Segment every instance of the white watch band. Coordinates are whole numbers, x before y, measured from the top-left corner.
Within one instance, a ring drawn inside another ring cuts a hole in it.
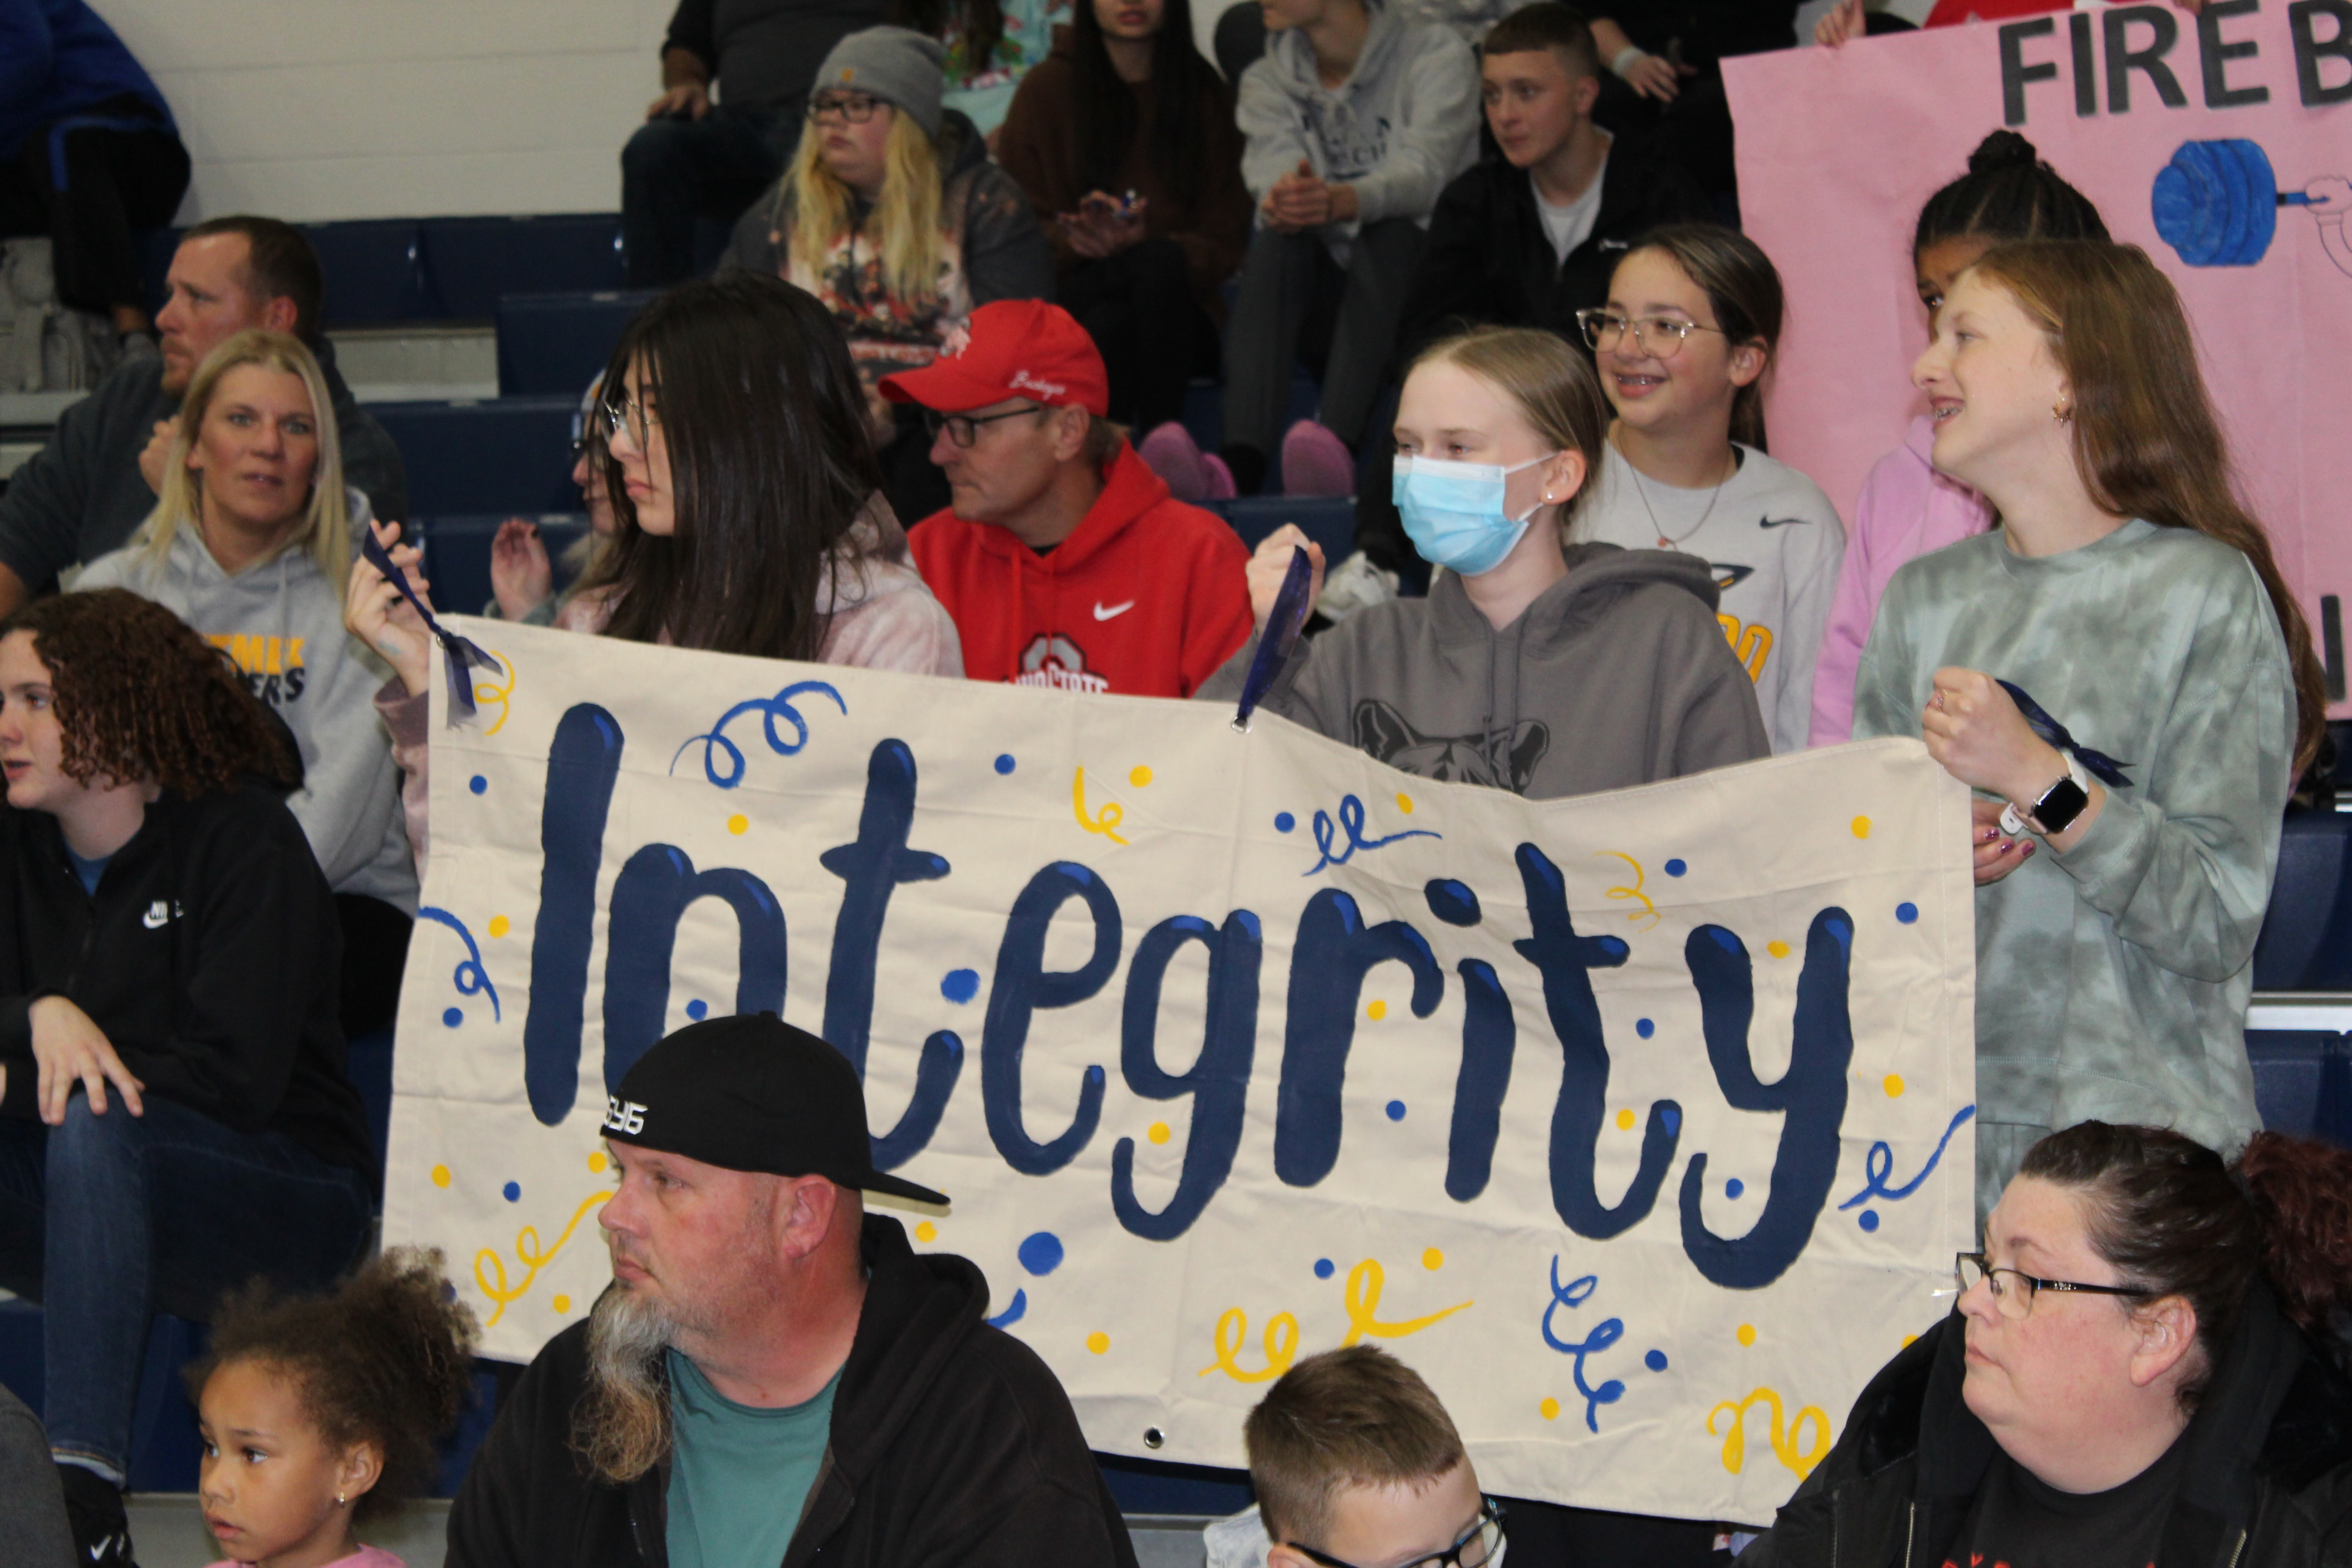
[[[1648,53],[1638,45],[1630,44],[1611,61],[1610,70],[1622,79],[1632,64],[1637,62]]]

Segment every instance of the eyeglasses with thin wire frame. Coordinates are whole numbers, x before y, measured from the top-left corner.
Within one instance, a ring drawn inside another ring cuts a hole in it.
[[[1985,1283],[1995,1305],[2003,1316],[2019,1321],[2030,1316],[2037,1292],[2044,1290],[2062,1292],[2145,1298],[2156,1293],[2144,1288],[2100,1285],[2036,1278],[2013,1268],[1991,1267],[1983,1253],[1962,1253],[1956,1256],[1955,1275],[1963,1295],[1980,1280]]]
[[[627,427],[641,452],[648,447],[651,428],[658,427],[661,422],[656,404],[657,390],[649,386],[632,395],[625,387],[609,392],[595,408],[596,423],[607,439]]]
[[[1680,318],[1655,315],[1631,319],[1603,308],[1587,308],[1575,313],[1588,345],[1599,353],[1618,350],[1630,330],[1638,352],[1661,361],[1676,355],[1692,331],[1710,331],[1723,336],[1721,330]]]
[[[1484,1498],[1479,1516],[1467,1532],[1444,1551],[1412,1560],[1398,1568],[1481,1568],[1494,1561],[1505,1539],[1503,1506],[1493,1498]],[[1286,1543],[1290,1548],[1324,1568],[1356,1568],[1342,1560],[1294,1542]]]
[[[976,442],[979,426],[1024,415],[1049,412],[1044,405],[1029,405],[992,415],[977,416],[941,413],[928,409],[924,411],[926,427],[934,440],[943,428],[955,447],[963,449],[971,449]]]
[[[821,92],[812,95],[807,104],[806,118],[814,122],[829,114],[836,115],[849,124],[863,124],[870,121],[884,100],[869,94],[848,92]]]

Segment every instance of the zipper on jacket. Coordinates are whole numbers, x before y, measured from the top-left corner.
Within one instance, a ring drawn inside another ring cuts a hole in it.
[[[1906,1530],[1903,1561],[1904,1568],[1911,1568],[1916,1534],[1916,1502],[1915,1498],[1906,1506]]]
[[[2242,1529],[2230,1557],[2228,1568],[2236,1568],[2247,1542],[2249,1532]]]

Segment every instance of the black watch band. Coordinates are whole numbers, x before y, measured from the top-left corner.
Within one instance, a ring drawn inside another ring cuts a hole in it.
[[[2029,814],[2034,825],[2044,837],[2060,834],[2065,831],[2089,805],[2088,793],[2071,775],[2060,777],[2036,802]]]

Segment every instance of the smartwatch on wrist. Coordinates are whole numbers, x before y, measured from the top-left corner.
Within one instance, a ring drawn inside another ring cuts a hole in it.
[[[2046,837],[2064,832],[2089,805],[2088,778],[2079,761],[2071,751],[2063,752],[2067,774],[2051,784],[2022,815],[2014,802],[2006,804],[2000,821],[2002,830],[2013,836],[2022,833],[2029,826]]]

